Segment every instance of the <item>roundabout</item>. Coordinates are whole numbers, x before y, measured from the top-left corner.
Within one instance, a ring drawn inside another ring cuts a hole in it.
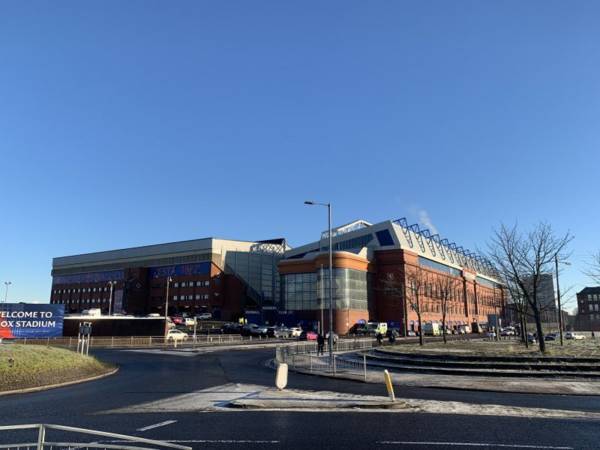
[[[587,348],[580,343],[569,345],[565,348],[551,347],[547,354],[542,354],[515,341],[494,342],[480,340],[467,342],[450,342],[446,344],[434,342],[421,346],[414,344],[406,344],[378,347],[366,350],[340,353],[335,355],[335,366],[331,368],[327,358],[309,354],[286,355],[291,369],[299,372],[336,378],[352,379],[369,383],[383,383],[383,370],[387,369],[392,375],[394,385],[402,386],[521,393],[573,395],[600,395],[600,358],[596,354],[595,342],[587,344]]]

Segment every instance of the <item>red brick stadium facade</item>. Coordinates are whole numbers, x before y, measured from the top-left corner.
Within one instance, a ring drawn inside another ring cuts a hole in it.
[[[388,221],[373,225],[361,221],[358,227],[353,223],[339,229],[333,240],[334,286],[334,328],[338,334],[345,334],[358,320],[397,323],[402,333],[418,329],[418,320],[411,285],[417,273],[422,280],[419,288],[422,323],[442,323],[442,280],[449,279],[452,287],[446,306],[446,324],[450,331],[464,325],[471,327],[485,327],[491,315],[504,315],[506,302],[504,290],[494,277],[491,267],[482,259],[435,237],[430,238],[426,231],[400,223]],[[306,321],[323,321],[328,330],[328,313],[321,315],[321,308],[328,309],[327,276],[328,256],[323,240],[286,252],[286,258],[279,263],[279,271],[282,277],[282,309],[293,309],[298,317]]]
[[[255,310],[267,305],[273,305],[278,301],[279,285],[276,265],[283,252],[283,240],[255,242],[236,241],[208,238],[195,240],[57,258],[53,262],[53,279],[50,302],[54,304],[65,304],[65,313],[76,313],[96,308],[107,314],[110,310],[114,313],[141,315],[156,313],[163,315],[167,296],[167,281],[169,280],[168,301],[170,314],[187,313],[191,315],[207,312],[226,320],[235,320],[249,310]]]

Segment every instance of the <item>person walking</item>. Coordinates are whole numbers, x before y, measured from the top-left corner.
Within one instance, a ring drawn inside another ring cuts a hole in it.
[[[324,344],[325,340],[322,334],[320,333],[319,332],[317,339],[318,349],[317,354],[323,355],[324,353]]]

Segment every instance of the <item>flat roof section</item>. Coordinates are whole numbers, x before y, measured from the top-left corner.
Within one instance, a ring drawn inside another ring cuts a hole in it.
[[[53,269],[74,266],[107,262],[116,262],[120,260],[143,259],[170,254],[196,252],[210,250],[212,247],[213,238],[199,239],[135,247],[75,255],[71,256],[57,257],[53,259]]]
[[[284,238],[260,241],[253,241],[225,239],[209,237],[205,238],[141,246],[82,254],[69,256],[57,257],[53,259],[52,269],[64,269],[112,263],[119,263],[141,261],[158,258],[199,254],[206,253],[221,253],[234,250],[248,249],[255,244],[270,245],[282,245],[286,242]]]

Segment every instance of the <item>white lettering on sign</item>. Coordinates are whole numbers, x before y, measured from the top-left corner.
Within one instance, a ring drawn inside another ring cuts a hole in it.
[[[0,321],[0,328],[26,328],[49,327],[56,327],[56,321],[52,320],[41,320],[21,321],[9,320]]]

